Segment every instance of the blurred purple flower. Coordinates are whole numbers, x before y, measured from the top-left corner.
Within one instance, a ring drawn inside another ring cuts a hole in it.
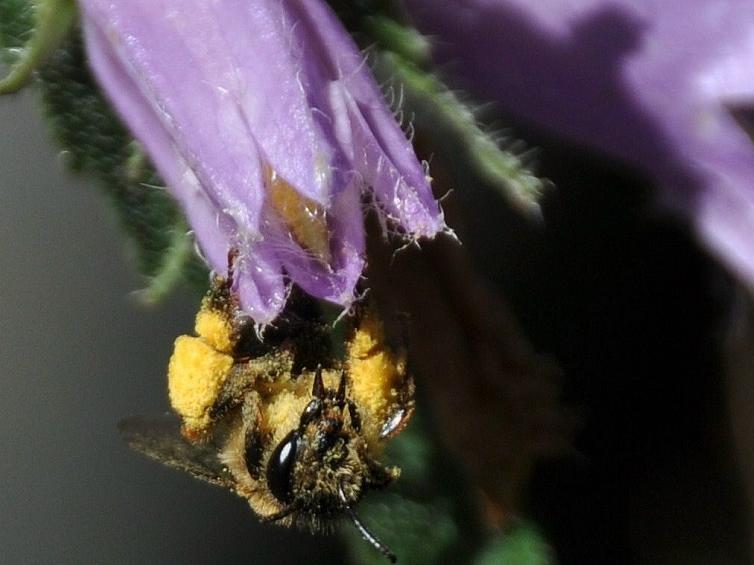
[[[284,305],[290,280],[312,295],[346,306],[354,300],[354,288],[364,268],[363,190],[368,186],[381,212],[407,237],[432,236],[445,228],[442,214],[431,192],[428,177],[390,111],[353,41],[322,0],[127,0],[80,0],[90,64],[98,81],[133,134],[140,141],[181,206],[211,267],[224,272],[229,247],[237,248],[236,279],[243,308],[261,325],[272,322]]]
[[[467,0],[403,0],[419,29],[435,39],[435,56],[465,87],[483,98],[499,101],[500,108],[529,122],[622,159],[647,171],[662,189],[659,199],[691,220],[705,243],[736,273],[754,288],[754,145],[728,109],[754,110],[754,2],[748,0]]]

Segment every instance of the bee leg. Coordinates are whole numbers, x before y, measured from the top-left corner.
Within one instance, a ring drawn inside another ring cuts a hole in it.
[[[211,409],[210,415],[213,419],[221,417],[234,408],[246,402],[247,394],[254,389],[254,387],[260,378],[265,376],[266,367],[262,364],[253,360],[251,362],[234,364],[227,378],[223,384]]]
[[[413,413],[413,405],[409,406],[402,406],[395,410],[387,420],[380,431],[380,439],[384,440],[392,438],[398,435],[408,424]]]
[[[209,291],[205,299],[211,308],[225,313],[230,316],[235,316],[238,308],[237,298],[232,289],[235,277],[235,267],[239,254],[237,248],[229,248],[227,258],[227,273],[225,276],[215,273],[212,275],[210,287]]]
[[[260,517],[260,522],[264,523],[268,523],[275,522],[284,518],[296,511],[296,507],[294,505],[290,505],[275,513],[267,516]]]
[[[235,264],[239,254],[238,248],[231,247],[228,251],[227,256],[227,274],[225,278],[225,283],[229,289],[232,287],[234,282]]]
[[[266,439],[263,427],[262,413],[260,407],[260,399],[259,394],[255,391],[248,391],[244,396],[241,412],[241,418],[243,427],[244,439],[244,457],[246,468],[253,479],[257,480],[262,477],[262,460]]]
[[[399,392],[399,397],[394,410],[391,415],[387,418],[380,432],[380,439],[389,439],[399,434],[408,425],[415,408],[415,401],[414,396],[415,390],[415,386],[413,378],[409,372],[405,376]]]
[[[363,352],[363,357],[370,357],[380,353],[387,349],[398,355],[404,354],[409,342],[410,324],[409,326],[410,318],[408,314],[401,312],[397,312],[391,317],[395,322],[394,330],[394,335],[386,335],[381,339],[372,344],[370,348]],[[360,327],[364,319],[368,316],[378,316],[377,311],[374,305],[370,306],[368,305],[363,307],[356,316],[355,326]]]
[[[397,479],[400,474],[400,469],[396,467],[385,467],[376,461],[369,457],[366,457],[365,460],[369,473],[367,477],[366,483],[369,488],[376,489],[384,489]]]

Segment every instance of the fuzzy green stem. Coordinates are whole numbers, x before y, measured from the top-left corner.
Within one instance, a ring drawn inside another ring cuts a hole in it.
[[[172,228],[172,235],[170,245],[164,252],[159,269],[151,279],[148,286],[139,293],[139,297],[142,302],[148,305],[156,304],[169,294],[178,283],[182,280],[184,272],[193,252],[193,241],[188,233],[188,229],[184,224],[180,223]]]
[[[525,165],[526,156],[507,150],[480,128],[471,110],[451,92],[435,74],[424,69],[431,67],[431,46],[427,38],[414,29],[403,25],[386,16],[367,16],[362,19],[362,28],[378,45],[383,50],[378,55],[374,71],[382,81],[396,80],[402,87],[408,109],[414,112],[415,121],[419,128],[433,131],[436,138],[451,140],[453,153],[462,152],[465,162],[474,170],[493,185],[498,187],[524,214],[535,220],[540,217],[539,198],[548,182],[531,173]]]
[[[365,32],[384,49],[396,54],[415,65],[424,66],[431,63],[431,45],[427,38],[414,29],[403,25],[389,17],[381,16],[367,16],[362,19],[361,24]]]
[[[539,199],[548,182],[539,178],[528,169],[519,155],[503,149],[479,127],[471,111],[437,78],[395,53],[385,53],[380,59],[381,75],[395,77],[403,87],[405,97],[416,110],[417,125],[428,124],[436,133],[447,132],[442,136],[453,141],[454,148],[463,152],[465,162],[494,185],[500,187],[504,194],[527,215],[534,219],[540,216]]]
[[[76,20],[77,12],[76,5],[73,0],[35,0],[33,6],[35,17],[34,33],[24,48],[23,54],[11,67],[10,71],[0,82],[0,94],[7,94],[17,92],[30,80],[32,74],[49,55],[62,41]]]

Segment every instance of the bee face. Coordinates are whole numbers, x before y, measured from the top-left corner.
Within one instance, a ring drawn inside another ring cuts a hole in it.
[[[236,483],[235,487],[263,520],[304,527],[315,531],[328,528],[330,519],[342,515],[347,508],[355,505],[366,491],[384,487],[399,475],[399,469],[380,465],[375,458],[378,451],[365,436],[361,412],[349,389],[347,373],[340,369],[320,369],[300,374],[294,389],[276,393],[273,398],[265,400],[256,394],[251,395],[232,425],[220,456]],[[271,426],[275,421],[284,423]]]
[[[267,487],[282,504],[300,508],[301,513],[321,514],[324,509],[333,509],[338,507],[337,485],[354,483],[354,467],[361,467],[359,453],[362,441],[357,431],[345,421],[345,402],[326,394],[320,396],[314,396],[302,412],[298,427],[287,434],[272,451],[266,470]]]
[[[187,470],[199,478],[230,488],[246,499],[262,520],[317,530],[327,529],[334,518],[344,515],[350,518],[368,542],[393,560],[393,556],[361,523],[352,508],[368,490],[383,488],[399,476],[399,469],[382,466],[377,460],[385,443],[405,426],[413,410],[413,382],[405,369],[405,354],[386,345],[380,319],[366,310],[354,326],[344,359],[332,358],[321,326],[308,322],[279,330],[269,341],[259,342],[248,319],[239,311],[230,278],[216,279],[197,316],[194,336],[179,336],[167,371],[171,404],[181,420],[180,438],[172,426],[145,425],[140,419],[124,422],[124,435],[134,448],[169,465]]]
[[[365,465],[361,458],[366,450],[366,446],[358,428],[353,425],[353,417],[347,412],[355,409],[354,404],[346,404],[345,398],[332,394],[332,390],[323,390],[321,394],[315,394],[301,413],[298,426],[286,434],[271,452],[266,469],[267,486],[278,501],[304,515],[319,516],[334,514],[341,506],[339,490],[352,493],[351,501],[357,501],[366,479],[363,472]],[[314,388],[322,381],[319,372]]]
[[[288,432],[272,449],[266,464],[267,488],[283,507],[280,512],[290,511],[300,517],[298,521],[313,522],[342,513],[345,507],[355,504],[366,489],[383,487],[398,476],[398,469],[381,467],[370,457],[368,444],[362,432],[360,415],[355,402],[346,393],[346,375],[342,372],[337,390],[325,388],[321,371],[316,371],[313,381],[312,396],[301,413],[297,427]]]

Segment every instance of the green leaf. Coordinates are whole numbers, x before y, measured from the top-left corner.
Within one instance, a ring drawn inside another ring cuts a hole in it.
[[[10,65],[14,63],[22,53],[22,49],[32,36],[34,27],[34,9],[30,0],[0,0],[0,52],[3,62]]]
[[[465,477],[446,453],[439,448],[427,423],[420,418],[416,419],[398,438],[391,441],[384,457],[386,463],[398,465],[402,471],[400,478],[383,493],[370,493],[359,505],[358,511],[365,525],[397,555],[399,562],[420,565],[470,562],[475,550],[483,541],[485,534],[478,518],[478,508],[470,502],[474,497],[467,486]],[[371,565],[385,565],[385,558],[360,537],[353,525],[345,523],[342,530],[356,563]]]
[[[458,537],[458,528],[446,505],[427,503],[421,504],[402,496],[387,494],[380,501],[362,504],[361,513],[367,516],[366,521],[379,539],[383,540],[398,557],[399,562],[419,565],[446,563],[445,555],[451,550]],[[356,562],[364,564],[385,565],[386,559],[366,542],[360,538],[352,526],[345,526],[353,529],[348,536],[351,543],[351,549]]]
[[[506,533],[498,536],[483,550],[475,561],[474,565],[552,565],[556,562],[554,554],[537,530],[530,524],[522,523]]]
[[[202,291],[207,287],[206,268],[193,253],[193,244],[181,212],[138,145],[133,140],[102,95],[87,68],[80,34],[75,32],[40,71],[40,84],[44,109],[54,137],[64,149],[65,164],[73,171],[96,175],[115,210],[121,226],[129,237],[139,271],[152,281],[142,295],[150,302],[162,297],[182,278],[187,278]]]

